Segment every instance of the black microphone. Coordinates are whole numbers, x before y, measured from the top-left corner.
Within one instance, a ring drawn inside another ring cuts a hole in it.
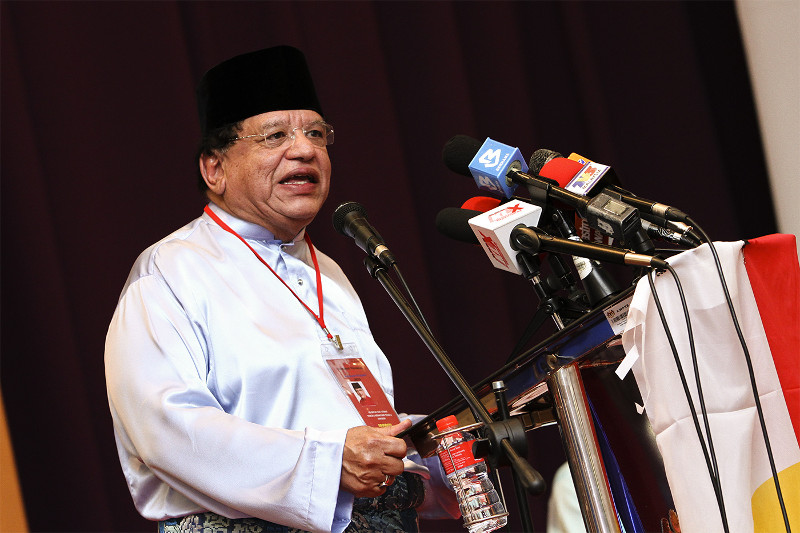
[[[472,178],[472,174],[469,169],[469,165],[471,161],[475,156],[482,145],[482,143],[469,135],[459,134],[454,136],[443,146],[442,157],[443,162],[448,169],[463,176]]]
[[[667,269],[667,262],[651,255],[639,254],[632,251],[605,245],[576,241],[554,237],[537,228],[520,225],[511,231],[510,241],[512,247],[534,254],[545,251],[570,254],[597,260],[626,265]]]
[[[544,189],[550,196],[583,213],[589,203],[589,199],[582,196],[565,190],[559,187],[556,181],[540,176],[532,176],[510,168],[504,176],[496,175],[492,177],[510,184],[514,183],[524,185],[529,188]],[[442,156],[444,164],[452,171],[463,176],[474,178],[469,165],[484,144],[469,135],[459,134],[451,138],[444,146]]]
[[[590,305],[596,307],[618,293],[620,289],[609,272],[605,270],[599,261],[572,254],[572,258]],[[583,242],[575,233],[573,226],[567,220],[563,213],[556,209],[550,209],[550,218],[552,226],[565,238],[572,241]]]
[[[468,223],[469,219],[481,214],[481,211],[461,208],[448,207],[441,210],[437,215],[435,222],[436,229],[445,236],[461,242],[465,242],[471,244],[480,245],[478,239]]]
[[[602,177],[594,182],[588,179],[580,181],[581,196],[588,198],[590,193],[599,197],[597,190],[605,197],[614,198],[637,209],[642,223],[642,227],[650,238],[662,240],[688,248],[694,248],[703,241],[691,227],[680,221],[670,220],[653,214],[661,204],[642,199],[617,185],[618,181],[611,168],[604,165],[594,164],[596,168],[592,168],[588,173],[603,171]],[[580,175],[585,167],[580,162],[560,156],[557,152],[546,149],[539,149],[531,158],[531,168],[537,168],[541,175],[551,179],[560,187],[568,189],[570,183]],[[679,210],[665,206],[672,216],[685,216]]]
[[[646,199],[641,198],[619,186],[619,181],[612,167],[602,164],[591,162],[579,168],[580,163],[564,157],[557,152],[547,149],[538,149],[531,157],[529,167],[531,173],[546,175],[556,180],[559,186],[573,192],[577,192],[584,196],[593,196],[599,192],[609,194],[639,210],[643,214],[650,214],[672,221],[688,223],[688,215],[677,208]],[[581,177],[576,184],[577,174],[583,170]],[[564,174],[565,165],[572,169]],[[550,164],[555,159],[563,159]],[[560,175],[553,176],[553,171]],[[562,164],[554,167],[557,162]]]
[[[558,152],[551,150],[542,148],[535,151],[532,155],[529,161],[529,172],[532,174],[539,175],[546,164],[551,160],[557,158],[563,158],[564,156]]]
[[[396,261],[393,254],[385,245],[382,236],[368,223],[366,210],[358,202],[344,202],[336,208],[333,214],[333,225],[337,232],[354,239],[359,248],[368,254],[376,258],[387,267],[391,267]]]
[[[600,263],[571,254],[590,305],[594,307],[618,293],[619,289],[613,279]],[[471,244],[481,244],[469,225],[469,219],[481,214],[481,211],[462,208],[447,207],[441,210],[436,217],[436,226],[440,233],[452,239]],[[571,240],[578,239],[563,214],[553,208],[550,218],[558,231]]]

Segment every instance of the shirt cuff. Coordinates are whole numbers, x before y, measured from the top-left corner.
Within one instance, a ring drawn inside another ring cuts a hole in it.
[[[347,429],[327,431],[319,431],[307,428],[306,433],[308,438],[316,442],[313,478],[310,499],[309,514],[307,518],[309,524],[314,531],[330,531],[334,533],[340,533],[346,528],[350,521],[353,501],[353,495],[339,489],[341,478],[342,458],[343,450]],[[331,504],[335,498],[335,503],[333,510]]]
[[[354,495],[346,491],[340,491],[337,499],[331,530],[332,533],[342,533],[350,523],[351,519],[353,502],[354,502]]]

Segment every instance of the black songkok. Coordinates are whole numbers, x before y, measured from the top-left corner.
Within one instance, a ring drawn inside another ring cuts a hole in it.
[[[202,135],[206,135],[208,131],[266,112],[283,110],[308,109],[323,114],[304,55],[300,50],[289,46],[277,46],[236,56],[219,64],[205,73],[197,88],[198,110]]]

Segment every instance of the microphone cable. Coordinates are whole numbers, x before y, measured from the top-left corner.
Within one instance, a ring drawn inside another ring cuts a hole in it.
[[[772,475],[775,484],[776,492],[786,532],[791,533],[789,521],[776,467],[773,453],[768,433],[758,390],[750,353],[739,323],[727,285],[720,260],[715,247],[709,237],[695,221],[686,216],[686,222],[695,228],[709,246],[718,274],[733,324],[744,353],[756,409]]]
[[[703,437],[698,418],[678,352],[654,283],[653,271],[646,276],[668,341],[673,354],[680,379],[691,413],[692,419],[709,473],[710,479],[713,487],[725,533],[729,533],[729,528],[719,476],[718,466],[712,440],[707,411],[700,381],[694,338],[686,298],[678,277],[672,266],[668,264],[667,269],[671,274],[675,282],[683,310],[693,366],[701,411],[704,421],[708,444],[706,448],[706,441]]]

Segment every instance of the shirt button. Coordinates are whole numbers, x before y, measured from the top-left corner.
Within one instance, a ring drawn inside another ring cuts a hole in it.
[[[298,278],[297,283],[302,286],[303,284],[304,283],[302,278]]]

